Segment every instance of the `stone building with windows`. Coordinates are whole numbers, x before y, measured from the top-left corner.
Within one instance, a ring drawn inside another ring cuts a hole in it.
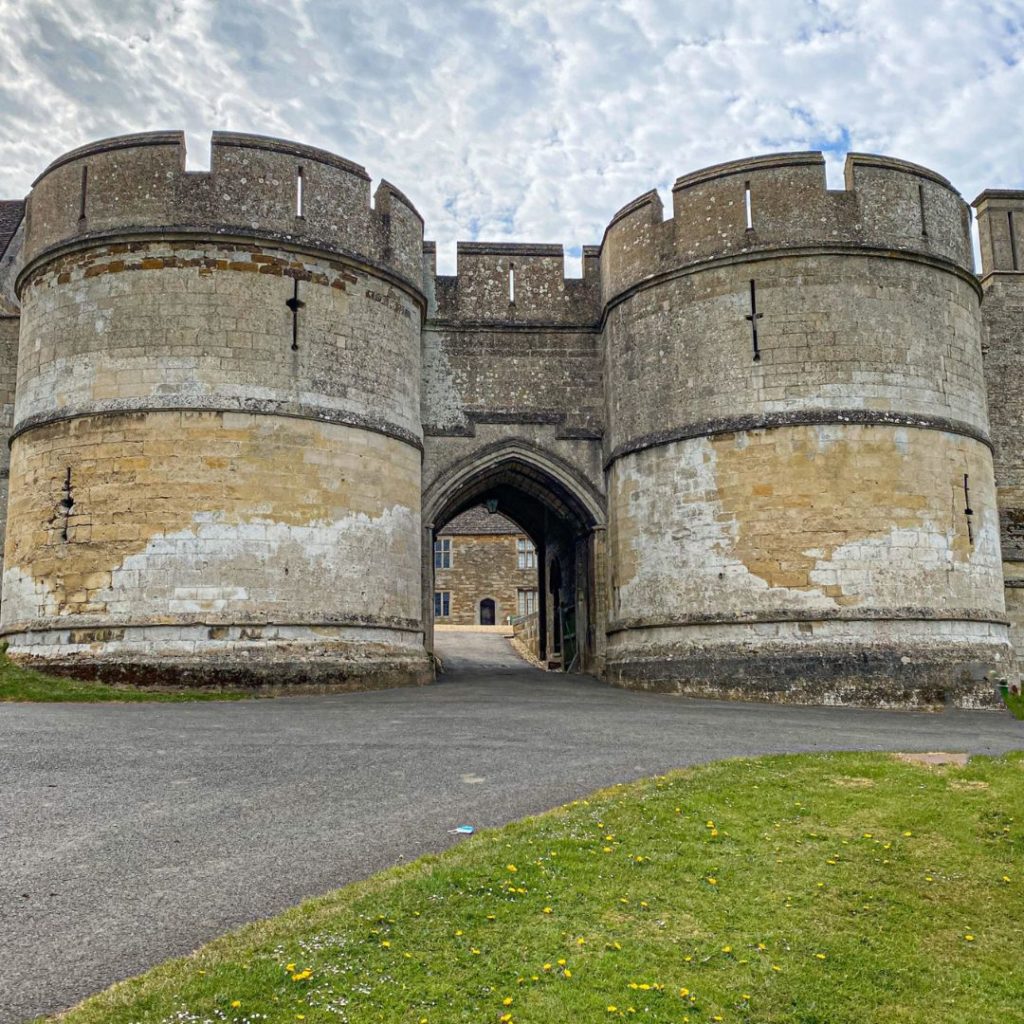
[[[208,172],[187,171],[182,132],[158,132],[104,140],[56,157],[22,201],[0,204],[0,383],[7,515],[0,632],[16,662],[113,679],[387,685],[430,681],[436,595],[455,592],[438,584],[434,544],[461,514],[493,501],[535,546],[539,654],[623,685],[719,697],[900,706],[996,706],[998,682],[1017,683],[1014,647],[1024,643],[1024,191],[988,190],[976,199],[982,266],[973,264],[969,205],[940,173],[887,156],[848,154],[843,188],[828,188],[822,153],[775,153],[685,173],[672,185],[669,210],[653,189],[612,214],[599,243],[582,247],[582,274],[568,274],[561,245],[459,242],[456,274],[440,274],[419,212],[403,192],[342,157],[291,141],[215,132]],[[491,596],[496,620],[511,611],[510,591]]]
[[[434,623],[456,625],[506,625],[510,619],[536,613],[538,606],[536,550],[532,541],[521,529],[499,512],[491,513],[482,504],[458,515],[439,532],[434,543]]]

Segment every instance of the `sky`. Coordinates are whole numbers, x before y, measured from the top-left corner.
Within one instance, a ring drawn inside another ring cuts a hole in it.
[[[969,201],[985,187],[1024,188],[1024,0],[477,0],[419,0],[411,4],[371,0],[0,0],[0,198],[21,198],[48,161],[70,148],[110,135],[150,130],[185,129],[191,168],[208,167],[211,129],[278,136],[325,148],[366,166],[374,181],[385,176],[411,197],[438,243],[440,270],[454,270],[454,240],[560,242],[577,251],[580,243],[598,243],[612,213],[653,186],[667,199],[676,176],[714,163],[774,151],[820,149],[826,154],[830,187],[842,187],[842,161],[846,151],[877,152],[922,163],[949,177]]]

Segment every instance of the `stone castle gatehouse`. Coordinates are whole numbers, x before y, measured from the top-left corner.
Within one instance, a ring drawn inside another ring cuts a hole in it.
[[[490,501],[535,542],[542,653],[571,626],[580,667],[616,683],[706,695],[902,705],[990,705],[998,680],[1017,680],[1012,642],[1024,643],[1024,192],[986,191],[977,200],[983,272],[974,273],[967,205],[947,180],[920,165],[850,153],[844,190],[828,190],[821,153],[776,154],[708,168],[677,179],[669,217],[652,190],[614,215],[599,245],[584,247],[582,277],[567,279],[560,245],[459,243],[456,276],[439,275],[421,217],[404,193],[355,164],[321,150],[261,136],[215,133],[210,172],[187,172],[181,132],[108,139],[61,156],[40,175],[25,203],[0,204],[0,372],[11,452],[0,629],[16,661],[111,679],[388,685],[432,678],[433,538],[460,512]]]

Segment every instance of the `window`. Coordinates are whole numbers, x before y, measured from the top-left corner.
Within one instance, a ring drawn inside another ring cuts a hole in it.
[[[444,591],[435,591],[434,596],[434,614],[435,618],[449,617],[450,613],[450,592]]]
[[[451,568],[451,539],[440,539],[434,541],[434,565],[435,569],[446,569]]]
[[[536,556],[536,551],[533,542],[528,539],[521,538],[517,540],[517,549],[518,567],[520,570],[525,569],[535,569],[537,565]]]
[[[534,589],[518,589],[518,616],[524,616],[532,614],[537,610],[537,602],[538,592]]]

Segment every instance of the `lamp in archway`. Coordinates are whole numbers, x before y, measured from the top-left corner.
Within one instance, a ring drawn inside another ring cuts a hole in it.
[[[492,498],[485,501],[485,506],[489,514],[496,514],[498,509],[498,501],[496,498]]]

